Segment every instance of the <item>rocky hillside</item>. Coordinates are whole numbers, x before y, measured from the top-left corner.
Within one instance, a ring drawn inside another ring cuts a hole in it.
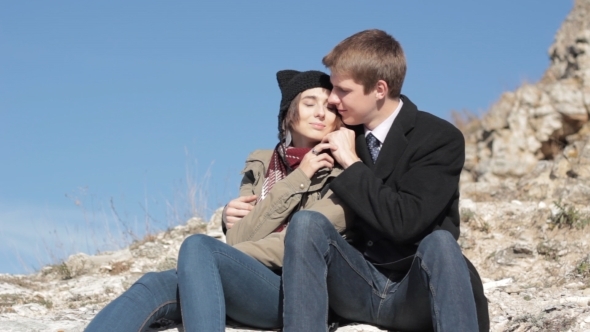
[[[465,134],[467,159],[461,179],[461,210],[463,222],[462,235],[459,241],[465,253],[479,269],[489,301],[492,331],[590,331],[590,207],[590,121],[590,0],[576,0],[573,9],[557,33],[554,44],[549,48],[550,66],[540,81],[534,84],[524,84],[515,91],[504,93],[482,118],[458,124]],[[196,218],[189,220],[187,224],[138,242],[123,250],[92,256],[81,254],[74,255],[61,265],[45,267],[37,273],[24,276],[0,275],[0,324],[2,331],[80,331],[99,309],[126,289],[145,272],[175,268],[177,252],[182,241],[187,235],[197,232],[205,232],[222,240],[218,212],[208,224]],[[381,331],[366,324],[341,327],[339,331]],[[177,331],[183,328],[163,321],[160,331]],[[230,326],[227,330],[240,331],[240,327]]]

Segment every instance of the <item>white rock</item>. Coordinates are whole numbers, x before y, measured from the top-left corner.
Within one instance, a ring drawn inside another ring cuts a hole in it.
[[[511,278],[508,278],[500,280],[486,283],[483,286],[484,290],[487,291],[491,290],[495,288],[508,286],[508,285],[512,284],[514,280]]]

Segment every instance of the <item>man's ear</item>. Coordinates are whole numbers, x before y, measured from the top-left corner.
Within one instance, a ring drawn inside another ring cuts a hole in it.
[[[377,99],[383,99],[387,98],[388,94],[389,88],[387,84],[384,80],[378,80],[375,87],[375,95]]]

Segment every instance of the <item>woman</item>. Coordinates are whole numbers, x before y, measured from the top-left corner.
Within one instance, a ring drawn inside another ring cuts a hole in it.
[[[159,318],[178,320],[181,315],[185,331],[224,331],[226,315],[237,322],[259,328],[277,328],[282,326],[282,299],[280,269],[283,255],[283,240],[290,215],[300,209],[313,209],[326,215],[340,232],[345,230],[346,220],[353,219],[327,187],[330,180],[341,172],[329,154],[321,152],[329,147],[320,141],[326,134],[339,128],[341,122],[336,112],[328,107],[327,100],[332,86],[327,75],[318,71],[303,72],[285,70],[277,72],[277,78],[282,94],[279,116],[279,143],[273,151],[255,151],[247,158],[240,190],[240,198],[231,201],[224,211],[224,222],[227,229],[227,244],[202,234],[193,235],[185,239],[180,249],[177,270],[146,274],[128,290],[102,310],[87,327],[87,331],[141,331]]]

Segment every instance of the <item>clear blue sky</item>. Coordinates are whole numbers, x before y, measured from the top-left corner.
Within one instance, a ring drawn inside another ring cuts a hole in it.
[[[320,60],[339,40],[367,28],[385,29],[402,43],[409,63],[404,92],[422,109],[449,120],[451,110],[485,111],[502,92],[539,79],[549,63],[547,52],[556,32],[573,5],[573,1],[498,0],[494,1],[301,1],[105,1],[89,2],[71,1],[5,1],[0,9],[0,272],[23,273],[77,251],[106,250],[124,241],[125,228],[141,237],[146,227],[163,229],[183,219],[190,207],[186,188],[187,176],[201,185],[204,198],[197,197],[197,206],[207,205],[204,216],[236,195],[244,160],[250,150],[275,147],[278,108],[280,96],[274,73],[281,69],[324,69]]]

